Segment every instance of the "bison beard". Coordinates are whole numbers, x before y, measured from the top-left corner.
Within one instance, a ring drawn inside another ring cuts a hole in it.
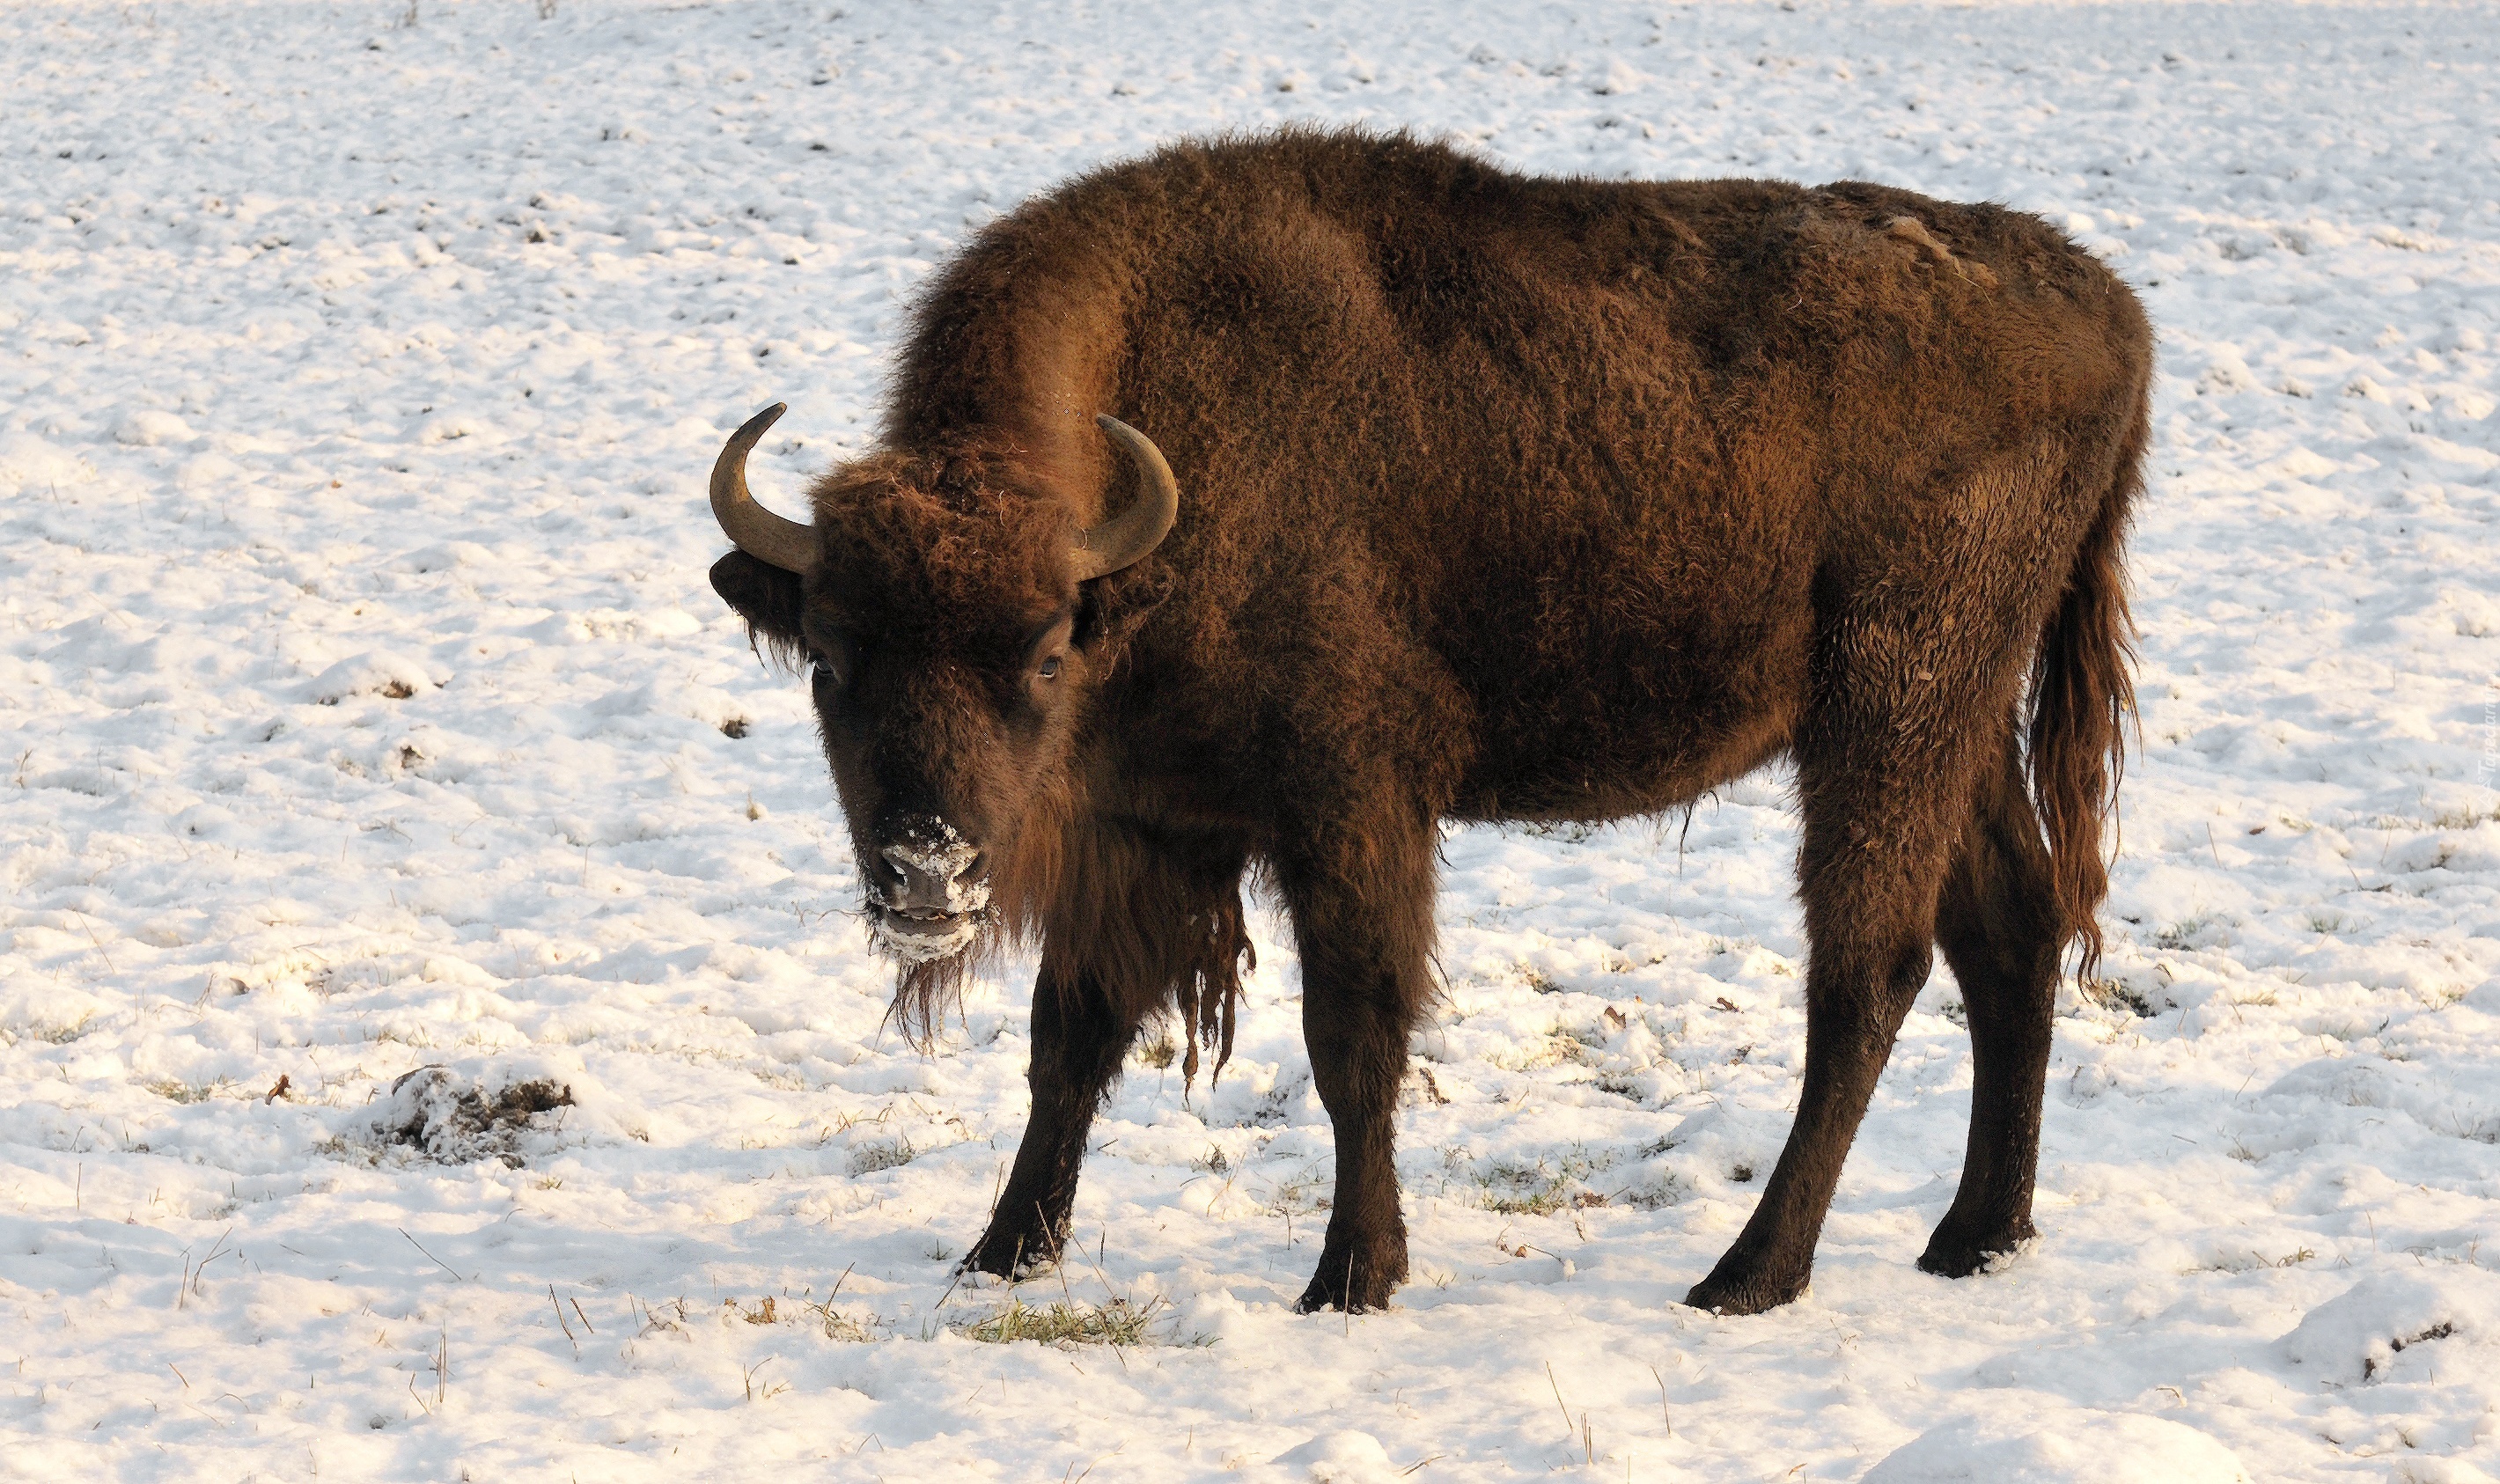
[[[1255,873],[1292,921],[1313,1080],[1336,1134],[1336,1197],[1303,1308],[1381,1305],[1407,1270],[1393,1143],[1407,1040],[1430,996],[1437,832],[1441,820],[1605,820],[1671,809],[1781,755],[1793,760],[1804,825],[1797,874],[1808,939],[1806,1068],[1790,1139],[1743,1234],[1687,1302],[1749,1313],[1800,1294],[1841,1166],[1901,1021],[1941,948],[1963,991],[1974,1047],[1973,1115],[1961,1183],[1920,1266],[1959,1277],[2027,1238],[2056,984],[2066,946],[2094,961],[2107,823],[2131,703],[2122,544],[2146,443],[2151,331],[2128,290],[2037,218],[1861,184],[1533,181],[1408,138],[1291,132],[1168,149],[1079,180],[983,229],[921,302],[873,453],[821,478],[806,524],[766,512],[746,492],[743,462],[778,408],[741,427],[714,468],[713,507],[736,545],[711,577],[768,653],[806,667],[877,939],[900,960],[894,1016],[915,1038],[935,1036],[972,965],[1010,940],[1036,944],[1030,1127],[971,1269],[1008,1275],[1055,1256],[1068,1228],[1089,1124],[1145,1021],[1169,1015],[1223,1067],[1248,955],[1241,891]]]

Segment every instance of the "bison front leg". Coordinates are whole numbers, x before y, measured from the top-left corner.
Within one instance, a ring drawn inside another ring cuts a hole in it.
[[[1074,971],[1047,948],[1035,986],[1032,1018],[1033,1049],[1029,1070],[1032,1108],[1027,1130],[988,1228],[964,1259],[963,1268],[1009,1278],[1058,1259],[1069,1233],[1074,1194],[1092,1122],[1137,1032],[1141,1017],[1132,1009],[1110,1003],[1092,974]]]
[[[1408,1272],[1407,1250],[1395,1160],[1395,1110],[1412,1029],[1426,996],[1433,875],[1428,836],[1375,843],[1362,873],[1290,873],[1282,882],[1297,933],[1302,973],[1304,1034],[1315,1085],[1332,1123],[1336,1163],[1333,1202],[1315,1273],[1296,1307],[1305,1314],[1332,1307],[1357,1312],[1383,1307]]]

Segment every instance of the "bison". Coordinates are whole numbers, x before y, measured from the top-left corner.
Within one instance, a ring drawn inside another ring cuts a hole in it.
[[[2091,971],[2108,824],[2133,696],[2121,547],[2147,441],[2151,333],[2135,297],[2104,266],[2035,216],[1863,183],[1539,180],[1413,137],[1305,131],[1171,146],[1077,179],[983,228],[922,297],[889,387],[877,449],[821,477],[804,524],[756,504],[742,470],[777,405],[732,436],[712,472],[711,508],[734,544],[710,578],[768,651],[806,674],[877,942],[899,965],[895,1015],[925,1035],[972,962],[1005,941],[1036,943],[1028,1133],[968,1269],[1011,1276],[1059,1253],[1093,1116],[1144,1021],[1171,1014],[1223,1064],[1239,994],[1245,881],[1270,891],[1292,923],[1312,1076],[1334,1129],[1334,1203],[1301,1310],[1381,1306],[1408,1270],[1392,1143],[1409,1039],[1429,1003],[1440,822],[1600,821],[1662,812],[1786,756],[1803,819],[1797,876],[1807,937],[1807,1060],[1792,1135],[1742,1235],[1686,1302],[1728,1313],[1758,1312],[1800,1294],[1843,1161],[1903,1018],[1941,949],[1964,994],[1976,1066],[1965,1168],[1920,1266],[1961,1276],[2027,1237],[2056,989],[2066,946]]]

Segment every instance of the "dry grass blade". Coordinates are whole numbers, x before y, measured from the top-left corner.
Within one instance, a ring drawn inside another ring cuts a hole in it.
[[[561,1304],[551,1284],[547,1288],[551,1305],[558,1319],[560,1327],[574,1349],[576,1359],[579,1357],[578,1339],[573,1335]]]
[[[759,1391],[756,1384],[757,1373],[779,1357],[769,1355],[750,1367],[741,1368],[746,1402],[769,1401],[791,1388],[791,1382],[769,1382]]]
[[[424,1256],[452,1276],[457,1281],[467,1281],[467,1278],[425,1248],[404,1228],[398,1228],[402,1236]]]
[[[183,1270],[177,1294],[177,1310],[186,1309],[188,1298],[200,1293],[199,1286],[208,1265],[224,1253],[225,1244],[233,1230],[230,1226],[219,1237],[209,1254],[195,1266],[190,1265],[185,1254]]]
[[[117,976],[118,972],[96,933],[91,922],[83,913],[73,911],[72,915],[77,917],[96,950],[107,966],[108,972]]]
[[[866,1341],[873,1338],[875,1330],[881,1322],[873,1313],[864,1319],[838,1311],[834,1305],[853,1270],[853,1265],[845,1268],[822,1303],[806,1303],[803,1309],[821,1320],[825,1336],[830,1339],[852,1341]]]

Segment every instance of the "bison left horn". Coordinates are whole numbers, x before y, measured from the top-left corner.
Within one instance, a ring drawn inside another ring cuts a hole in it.
[[[758,560],[789,572],[802,573],[814,564],[815,544],[810,527],[769,511],[754,500],[745,479],[745,460],[762,436],[786,410],[786,404],[777,403],[757,413],[732,435],[716,460],[709,486],[710,506],[721,528],[738,547]]]
[[[1166,538],[1175,521],[1179,503],[1176,481],[1165,458],[1152,441],[1118,419],[1102,413],[1096,420],[1106,436],[1120,445],[1137,471],[1138,492],[1127,511],[1081,532],[1076,540],[1075,576],[1079,581],[1122,570],[1148,554]]]

